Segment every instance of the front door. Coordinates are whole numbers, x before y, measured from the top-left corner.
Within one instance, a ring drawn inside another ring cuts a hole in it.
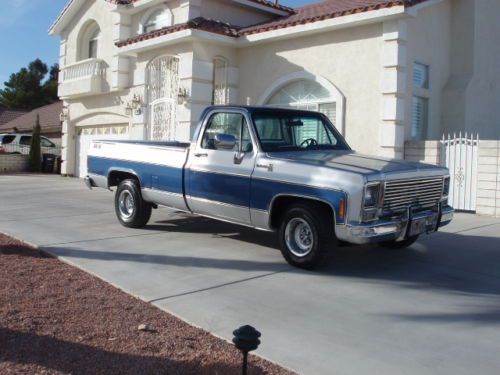
[[[203,128],[191,160],[187,190],[191,209],[197,213],[245,224],[251,224],[249,208],[250,196],[250,180],[254,168],[256,152],[249,130],[246,116],[242,112],[228,110],[223,112],[218,111],[208,115],[208,119]],[[236,141],[233,148],[229,149],[217,146],[216,136],[221,134],[233,136]]]

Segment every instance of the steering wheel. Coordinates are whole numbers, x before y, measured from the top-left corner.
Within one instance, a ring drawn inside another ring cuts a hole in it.
[[[309,138],[305,140],[300,144],[300,147],[306,147],[317,146],[318,144],[317,140],[316,140],[313,138]]]

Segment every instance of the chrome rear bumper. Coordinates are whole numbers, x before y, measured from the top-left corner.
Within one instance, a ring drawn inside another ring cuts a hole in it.
[[[409,235],[412,223],[417,222],[423,223],[425,227],[424,232],[431,233],[450,223],[454,215],[454,209],[449,206],[444,206],[437,211],[436,210],[413,213],[409,208],[407,213],[397,220],[383,220],[367,223],[356,224],[350,223],[341,228],[337,226],[337,237],[341,240],[351,243],[358,244],[363,244],[374,243],[393,240],[403,240]]]

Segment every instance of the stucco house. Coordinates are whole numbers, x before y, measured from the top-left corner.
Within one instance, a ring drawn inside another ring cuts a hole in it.
[[[397,158],[404,157],[405,140],[439,139],[443,133],[457,131],[479,132],[483,139],[500,139],[500,43],[500,0],[327,0],[293,9],[274,1],[255,0],[70,0],[50,29],[49,34],[60,36],[60,79],[59,94],[63,102],[63,174],[82,176],[86,173],[86,153],[92,138],[189,140],[202,110],[211,104],[281,105],[323,111],[345,136],[352,147],[361,152]]]

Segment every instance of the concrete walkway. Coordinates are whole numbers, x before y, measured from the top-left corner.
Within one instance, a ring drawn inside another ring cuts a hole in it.
[[[142,230],[121,228],[114,215],[113,194],[102,190],[87,191],[80,180],[49,176],[0,176],[0,231],[41,246],[45,249],[125,290],[217,335],[230,339],[234,328],[247,323],[256,326],[263,334],[260,354],[300,373],[313,375],[412,374],[500,374],[500,220],[462,214],[440,233],[424,237],[407,251],[396,252],[374,247],[343,248],[330,258],[326,266],[317,272],[306,272],[290,268],[282,258],[273,235],[210,220],[171,212],[165,209],[156,210],[148,227]]]

